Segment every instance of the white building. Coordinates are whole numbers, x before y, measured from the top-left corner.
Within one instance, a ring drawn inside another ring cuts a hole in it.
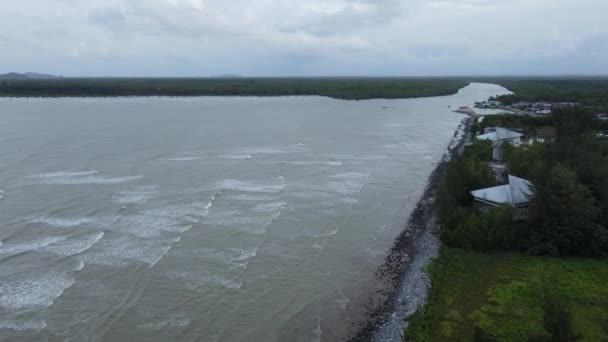
[[[497,207],[506,204],[510,205],[516,208],[527,208],[530,204],[530,197],[532,196],[533,192],[532,184],[527,180],[513,176],[508,176],[509,182],[508,184],[494,187],[471,191],[475,201]]]

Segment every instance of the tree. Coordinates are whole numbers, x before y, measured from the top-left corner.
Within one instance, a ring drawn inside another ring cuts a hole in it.
[[[595,237],[602,228],[597,222],[599,212],[596,201],[588,187],[581,183],[576,173],[563,164],[556,164],[550,171],[546,179],[538,181],[535,185],[534,204],[531,210],[531,249],[537,253],[550,254],[589,254],[595,249],[590,249],[596,242]]]
[[[596,115],[585,109],[579,106],[575,107],[562,108],[554,110],[552,117],[556,128],[557,139],[560,140],[564,137],[583,135],[597,128],[599,124]]]

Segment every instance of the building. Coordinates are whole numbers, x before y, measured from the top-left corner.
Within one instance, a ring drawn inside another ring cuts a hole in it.
[[[527,180],[510,175],[508,178],[509,183],[504,185],[472,191],[470,191],[476,202],[491,206],[498,207],[502,205],[510,205],[516,208],[527,208],[530,204],[530,198],[533,193],[533,188],[531,183]]]
[[[493,153],[492,151],[493,160],[498,162],[502,161],[502,146],[504,143],[508,143],[514,146],[521,146],[523,134],[518,132],[512,131],[508,129],[500,127],[495,127],[493,128],[486,128],[485,133],[477,136],[476,138],[479,140],[487,140],[492,141]]]
[[[495,142],[507,142],[515,146],[519,146],[521,143],[521,139],[524,135],[521,133],[504,128],[500,127],[493,127],[484,129],[484,134],[478,135],[476,138],[479,140],[487,140]]]

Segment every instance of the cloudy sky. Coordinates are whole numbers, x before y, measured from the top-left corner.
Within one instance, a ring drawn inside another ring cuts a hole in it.
[[[0,72],[19,71],[47,72],[69,76],[205,76],[227,74],[255,76],[378,75],[394,76],[488,74],[608,74],[608,0],[103,0],[4,0],[0,6]]]

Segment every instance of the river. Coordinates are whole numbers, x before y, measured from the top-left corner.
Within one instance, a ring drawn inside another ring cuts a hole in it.
[[[429,174],[442,159],[463,116],[450,110],[507,91],[496,85],[474,83],[451,96],[395,100],[342,101],[321,97],[257,97],[0,99],[0,340],[143,341],[332,341],[348,337],[365,318],[364,305],[377,270],[423,192]]]

